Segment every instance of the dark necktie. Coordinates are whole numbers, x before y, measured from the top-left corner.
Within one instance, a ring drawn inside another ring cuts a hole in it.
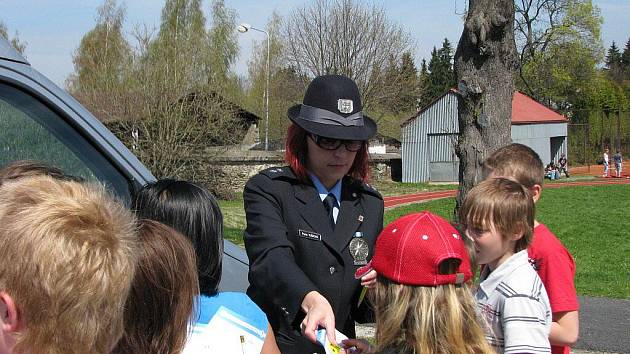
[[[333,213],[333,209],[335,205],[336,199],[334,195],[335,194],[329,193],[323,201],[324,205],[326,209],[331,226],[334,231],[335,226],[335,222]]]

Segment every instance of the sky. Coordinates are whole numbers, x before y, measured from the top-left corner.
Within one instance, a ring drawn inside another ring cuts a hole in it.
[[[72,56],[78,47],[82,36],[94,27],[98,7],[105,1],[101,0],[65,0],[61,1],[39,0],[0,0],[0,19],[8,27],[11,38],[17,32],[20,39],[27,44],[26,56],[31,65],[62,87],[66,78],[74,71]],[[429,58],[433,46],[440,47],[444,38],[448,38],[455,48],[463,27],[463,13],[468,0],[357,0],[363,2],[383,6],[389,19],[410,33],[415,42],[414,55],[417,67],[423,58]],[[239,23],[243,22],[264,29],[273,10],[284,16],[290,14],[291,10],[306,4],[308,0],[225,0],[226,6],[236,11]],[[630,36],[630,0],[594,0],[604,18],[602,37],[606,49],[614,41],[622,50]],[[118,0],[126,9],[125,31],[130,41],[132,29],[145,24],[157,32],[163,0]],[[262,33],[250,31],[239,35],[240,55],[233,69],[240,75],[247,75],[247,61],[251,55],[253,41],[262,41],[266,36]],[[209,19],[210,0],[203,0],[204,12]]]

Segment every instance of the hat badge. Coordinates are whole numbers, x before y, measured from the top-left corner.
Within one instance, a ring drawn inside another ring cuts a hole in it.
[[[352,113],[353,109],[353,101],[349,99],[338,99],[338,111],[345,114]]]

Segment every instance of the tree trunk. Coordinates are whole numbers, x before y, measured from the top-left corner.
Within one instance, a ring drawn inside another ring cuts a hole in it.
[[[457,154],[460,160],[459,179],[459,188],[455,212],[455,216],[469,190],[481,179],[482,160],[496,149],[511,142],[511,122],[512,98],[515,88],[515,76],[518,70],[518,59],[514,37],[514,27],[515,9],[513,0],[469,0],[469,9],[462,34],[455,55],[455,70],[458,82],[458,92],[459,136],[457,148]]]

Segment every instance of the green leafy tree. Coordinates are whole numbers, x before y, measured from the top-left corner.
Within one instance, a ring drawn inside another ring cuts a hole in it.
[[[209,82],[226,95],[227,87],[234,89],[235,85],[234,81],[235,79],[230,73],[230,68],[237,58],[239,50],[237,35],[234,29],[236,26],[236,12],[226,7],[224,0],[214,0],[212,3],[212,25],[208,32],[209,47],[208,50],[211,76]]]
[[[208,39],[205,27],[205,19],[201,7],[201,0],[167,0],[162,10],[160,26],[156,39],[152,41],[146,54],[145,63],[149,65],[155,78],[160,80],[163,85],[171,85],[193,89],[209,82],[209,70]],[[179,91],[173,94],[180,95]]]
[[[135,119],[126,121],[125,131],[137,132],[137,153],[157,176],[178,176],[210,183],[207,177],[212,168],[204,163],[205,159],[220,152],[207,150],[209,145],[230,145],[238,142],[244,128],[237,115],[237,107],[222,95],[228,66],[233,59],[227,58],[223,61],[216,59],[229,51],[223,50],[217,57],[213,55],[212,48],[225,48],[229,46],[222,36],[226,34],[222,28],[230,21],[231,11],[224,8],[223,3],[219,1],[213,3],[213,17],[216,21],[210,31],[206,32],[206,21],[201,8],[201,0],[167,0],[162,11],[160,28],[156,37],[144,40],[146,51],[141,52],[136,64],[132,97],[138,97],[140,102],[133,107]]]
[[[587,89],[586,88],[576,103],[577,108],[576,121],[588,123],[590,136],[588,140],[596,144],[591,147],[589,160],[599,155],[604,147],[619,147],[621,140],[621,134],[623,129],[621,129],[621,112],[627,110],[628,106],[628,97],[619,84],[611,80],[606,73],[599,73]]]
[[[522,71],[529,79],[529,86],[536,87],[537,94],[534,98],[549,107],[567,112],[574,106],[576,100],[585,89],[591,85],[591,81],[596,79],[598,59],[589,54],[589,49],[584,47],[581,42],[569,42],[551,46],[546,53],[539,53],[534,56]],[[520,89],[526,88],[520,85]]]
[[[552,89],[558,84],[549,79],[550,72],[566,78],[592,79],[596,72],[596,66],[602,58],[603,48],[600,36],[600,31],[603,19],[598,8],[589,0],[529,0],[531,1],[516,1],[515,36],[519,55],[520,69],[517,87],[536,99],[549,102],[553,101],[553,105],[559,107],[568,107],[578,92],[559,92]],[[566,68],[570,64],[576,64],[574,68]],[[581,74],[577,74],[581,70],[586,70]],[[579,84],[572,80],[570,84]]]
[[[16,31],[14,36],[12,37],[14,38],[9,38],[8,29],[6,25],[3,21],[0,20],[0,37],[7,39],[12,45],[21,55],[25,56],[26,42],[24,42],[19,39],[19,35],[17,31]]]
[[[125,9],[116,5],[116,0],[106,0],[103,5],[98,8],[98,14],[95,27],[83,36],[78,49],[74,52],[73,59],[75,72],[67,79],[67,86],[70,92],[93,112],[101,121],[107,121],[119,118],[124,115],[123,105],[117,104],[124,99],[126,82],[132,62],[132,50],[125,38],[122,30],[125,18]]]

